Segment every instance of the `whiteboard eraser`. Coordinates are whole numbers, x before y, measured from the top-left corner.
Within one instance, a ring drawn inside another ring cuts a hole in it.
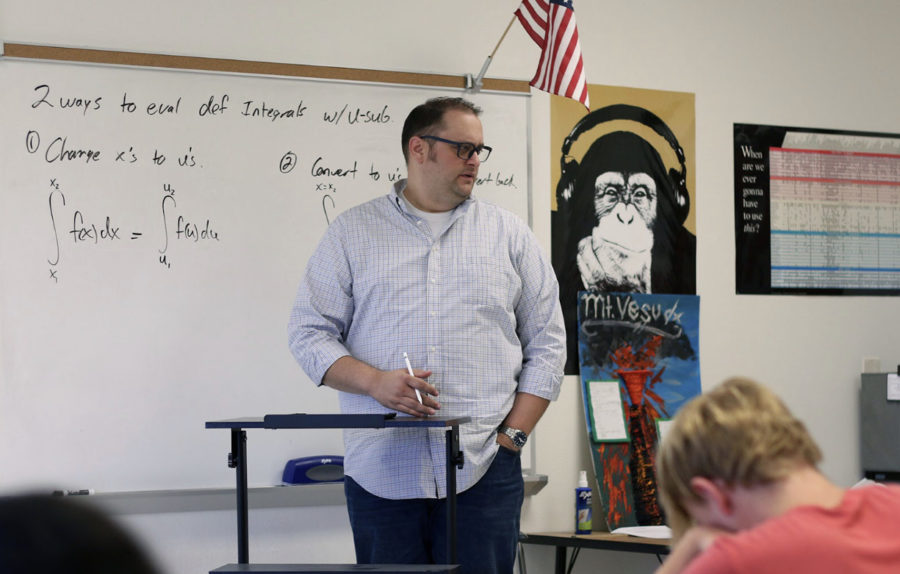
[[[309,484],[335,482],[342,482],[344,477],[343,456],[311,456],[289,460],[285,465],[282,480],[286,484]]]

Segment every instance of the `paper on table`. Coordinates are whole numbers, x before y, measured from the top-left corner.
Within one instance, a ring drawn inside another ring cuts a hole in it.
[[[625,534],[638,537],[661,539],[666,539],[671,538],[672,534],[671,529],[665,525],[655,525],[651,526],[621,527],[611,531],[612,534]]]

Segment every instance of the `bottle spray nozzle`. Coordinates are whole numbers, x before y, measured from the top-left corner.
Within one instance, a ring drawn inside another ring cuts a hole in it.
[[[588,487],[587,475],[585,470],[581,470],[579,474],[578,485],[576,486],[581,487]]]

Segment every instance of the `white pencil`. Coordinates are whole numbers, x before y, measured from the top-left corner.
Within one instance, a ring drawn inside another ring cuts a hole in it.
[[[413,370],[406,352],[404,352],[403,355],[405,362],[407,368],[410,376],[415,377]],[[423,404],[422,397],[420,392],[418,388],[414,388],[419,404]]]

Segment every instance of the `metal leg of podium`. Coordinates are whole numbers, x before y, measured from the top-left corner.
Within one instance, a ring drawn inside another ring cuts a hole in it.
[[[246,430],[236,428],[231,430],[232,448],[229,458],[228,466],[236,469],[237,528],[238,548],[238,564],[249,564],[248,501]]]
[[[464,466],[463,454],[459,446],[459,426],[451,426],[446,432],[446,467],[447,499],[447,529],[448,559],[449,564],[458,564],[457,545],[457,528],[456,469]]]

